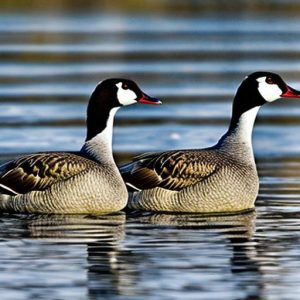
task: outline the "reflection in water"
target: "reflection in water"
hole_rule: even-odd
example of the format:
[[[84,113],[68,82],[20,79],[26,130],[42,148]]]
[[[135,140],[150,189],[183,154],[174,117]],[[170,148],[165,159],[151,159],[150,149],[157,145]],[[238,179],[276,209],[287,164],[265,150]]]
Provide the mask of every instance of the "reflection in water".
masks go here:
[[[134,296],[151,294],[148,286],[149,282],[154,281],[152,284],[156,285],[157,277],[153,275],[153,270],[148,267],[157,261],[158,265],[153,267],[159,272],[161,262],[158,256],[165,255],[164,246],[168,247],[169,241],[174,242],[174,235],[177,242],[175,259],[179,262],[181,258],[187,233],[191,230],[197,230],[201,235],[209,233],[217,234],[223,239],[240,243],[249,241],[255,231],[255,222],[256,212],[252,212],[239,215],[232,215],[208,216],[181,214],[150,214],[145,213],[129,217],[128,223],[127,238],[134,239],[129,243],[125,243],[125,247],[114,247],[108,246],[99,241],[92,243],[88,243],[88,276],[89,294],[93,299],[103,295],[110,296],[114,294],[133,297]],[[164,245],[159,237],[155,238],[157,230],[164,236]],[[154,250],[158,254],[153,257],[151,254]],[[171,232],[163,233],[171,228],[175,228]],[[139,241],[139,237],[143,237],[143,242]],[[161,244],[161,251],[156,249]],[[170,255],[173,256],[173,250],[171,249]],[[150,241],[146,238],[150,236]],[[163,282],[167,278],[162,278]]]
[[[10,240],[14,238],[24,238],[22,237],[34,238],[34,240],[40,240],[45,243],[76,243],[81,244],[91,241],[100,240],[106,243],[116,244],[124,238],[124,226],[126,219],[126,215],[121,212],[115,214],[109,215],[90,216],[86,215],[36,215],[10,214],[4,213],[1,217],[0,229],[4,240]]]
[[[233,252],[232,267],[233,271],[242,262],[254,260],[242,246],[250,241],[255,231],[256,212],[250,212],[239,215],[230,215],[208,216],[181,214],[142,214],[129,217],[125,241],[125,222],[126,218],[124,213],[105,216],[81,216],[73,215],[67,216],[53,215],[45,216],[3,215],[0,229],[5,235],[4,241],[26,237],[43,242],[47,244],[54,244],[58,247],[55,255],[60,258],[59,245],[65,245],[65,252],[72,245],[78,244],[86,246],[87,255],[82,255],[81,260],[86,261],[78,266],[87,270],[87,281],[86,285],[90,299],[96,299],[104,294],[108,297],[115,295],[132,296],[151,294],[148,284],[156,284],[157,280],[155,273],[159,273],[166,268],[165,262],[180,266],[182,258],[187,259],[190,267],[202,273],[206,269],[198,266],[197,260],[203,260],[203,252],[194,262],[192,256],[185,257],[186,243],[190,244],[194,249],[190,254],[197,255],[197,248],[207,245],[203,238],[210,239],[213,244],[217,245],[220,238],[233,244]],[[171,260],[161,260],[160,256],[171,256]],[[60,259],[57,263],[62,263],[61,268],[64,273],[64,264]],[[168,278],[162,278],[163,282]]]
[[[256,247],[254,242],[250,242],[246,243],[245,241],[241,242],[236,241],[232,243],[232,247],[233,255],[231,259],[231,271],[235,276],[238,288],[240,290],[245,292],[245,297],[242,299],[263,299],[263,278],[261,270],[258,262],[257,261],[257,254]]]
[[[56,264],[60,265],[61,272],[66,277],[70,276],[67,271],[69,268],[68,264],[72,261],[74,244],[85,245],[85,251],[82,252],[80,261],[74,262],[78,265],[75,266],[76,272],[85,273],[87,268],[87,281],[86,286],[89,294],[93,295],[97,291],[103,294],[105,290],[112,294],[119,289],[119,283],[128,282],[127,275],[118,271],[118,260],[120,244],[124,238],[124,227],[127,216],[122,212],[111,215],[90,216],[82,215],[11,215],[4,214],[1,219],[0,228],[4,240],[1,242],[6,242],[17,238],[22,239],[26,237],[33,239],[47,245],[56,245],[56,249],[52,250],[54,255],[57,259]],[[69,254],[64,263],[62,251]],[[25,273],[30,273],[33,266],[29,266]],[[50,264],[51,261],[48,257],[46,264]],[[63,251],[62,246],[65,248]]]
[[[208,283],[211,270],[221,272],[218,262],[218,254],[216,254],[220,239],[228,243],[231,266],[231,270],[234,277],[232,280],[241,293],[245,295],[244,299],[261,299],[261,291],[262,279],[259,266],[256,261],[257,259],[256,244],[253,239],[255,231],[256,211],[246,213],[237,215],[214,215],[184,214],[145,213],[129,217],[127,222],[134,232],[137,237],[142,233],[138,231],[139,224],[143,224],[141,231],[145,233],[142,239],[136,247],[143,249],[145,247],[143,264],[147,264],[151,265],[153,258],[149,257],[148,251],[151,252],[153,247],[161,249],[161,260],[154,259],[157,263],[157,271],[160,276],[160,269],[173,269],[176,273],[176,268],[181,269],[183,273],[178,275],[189,274],[189,270],[195,270],[195,277],[204,276],[203,283]],[[200,282],[199,286],[188,283],[188,291],[185,287],[181,292],[191,295],[203,292]],[[207,294],[218,295],[218,288],[210,287],[205,286],[204,290]],[[170,259],[166,258],[164,263],[164,248],[169,252]],[[225,269],[224,278],[221,276],[220,281],[228,280]],[[226,251],[221,254],[226,260],[227,256]],[[184,263],[187,259],[192,260],[185,265]],[[150,242],[146,237],[148,232]],[[164,234],[160,229],[168,232]],[[215,246],[209,247],[208,243]],[[180,292],[178,298],[180,300]],[[224,295],[226,299],[225,291]]]
[[[115,215],[101,216],[42,216],[36,218],[28,223],[28,229],[31,237],[54,240],[57,242],[68,243],[72,242],[85,243],[87,252],[86,262],[87,274],[87,288],[90,298],[107,295],[118,294],[122,295],[127,293],[127,289],[134,289],[134,273],[128,273],[127,267],[127,261],[131,260],[130,251],[122,250],[120,245],[125,235],[124,228],[126,217],[124,213],[114,214]]]
[[[250,239],[255,231],[255,225],[256,211],[251,211],[240,214],[217,214],[213,215],[205,214],[179,214],[173,213],[143,213],[139,216],[130,218],[129,222],[146,223],[156,225],[174,226],[177,228],[185,228],[198,229],[203,231],[214,232],[214,231],[229,239],[230,238],[236,239],[239,238]]]
[[[86,287],[91,300],[98,296],[125,295],[130,295],[134,294],[136,278],[135,270],[133,267],[137,262],[130,250],[122,249],[121,244],[125,236],[125,227],[126,215],[121,212],[116,214],[95,216],[77,215],[16,215],[12,216],[8,215],[4,216],[0,229],[1,231],[6,233],[6,239],[16,238],[16,233],[19,232],[19,238],[27,237],[44,242],[58,245],[62,244],[70,247],[75,244],[85,245],[86,251],[86,255],[82,255],[81,260],[85,261],[84,265],[86,270],[80,269],[78,271],[83,272],[87,272],[87,278]],[[65,265],[61,261],[62,265],[62,273]],[[18,227],[10,226],[14,224],[19,224]],[[59,257],[59,251],[55,254]]]

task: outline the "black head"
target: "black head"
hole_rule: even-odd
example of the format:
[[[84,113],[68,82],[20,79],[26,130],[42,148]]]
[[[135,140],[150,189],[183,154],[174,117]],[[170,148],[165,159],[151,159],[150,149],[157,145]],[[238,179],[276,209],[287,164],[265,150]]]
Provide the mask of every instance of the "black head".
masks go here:
[[[142,92],[141,90],[135,82],[128,79],[114,78],[112,79],[107,79],[99,83],[95,89],[91,97],[91,100],[98,101],[103,103],[106,102],[110,104],[111,108],[129,105],[139,102],[140,103],[152,104],[156,105],[161,104],[160,100],[149,96]]]
[[[87,140],[91,139],[106,128],[108,120],[114,117],[109,113],[122,106],[133,104],[138,102],[140,103],[153,104],[157,105],[162,103],[157,99],[144,94],[134,81],[126,79],[115,78],[113,79],[107,79],[99,83],[93,92],[90,98],[87,110]]]
[[[234,100],[233,107],[233,113],[239,116],[243,113],[255,107],[264,105],[265,103],[272,102],[280,98],[300,98],[300,92],[288,86],[279,75],[274,73],[268,72],[255,72],[246,77],[239,87]]]

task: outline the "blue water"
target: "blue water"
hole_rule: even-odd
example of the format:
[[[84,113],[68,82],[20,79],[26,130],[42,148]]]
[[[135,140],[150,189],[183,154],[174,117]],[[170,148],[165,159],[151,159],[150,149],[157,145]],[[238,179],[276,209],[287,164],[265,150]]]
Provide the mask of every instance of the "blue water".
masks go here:
[[[145,1],[144,6],[137,1],[111,2],[79,1],[74,3],[64,0],[56,0],[46,3],[34,0],[24,4],[16,1],[0,2],[0,161],[3,162],[22,153],[53,150],[79,150],[85,137],[85,114],[88,98],[97,83],[107,77],[122,76],[135,79],[146,93],[161,98],[164,105],[157,107],[139,105],[123,108],[117,113],[114,134],[114,152],[119,165],[141,152],[186,148],[199,148],[213,145],[226,130],[230,119],[232,98],[238,85],[247,74],[257,70],[277,71],[294,88],[300,89],[300,18],[300,4],[296,1],[265,0],[257,1]],[[0,285],[1,299],[209,299],[298,299],[300,290],[300,207],[300,100],[283,100],[264,106],[259,113],[254,131],[253,142],[261,184],[255,212],[242,215],[210,216],[181,214],[121,213],[108,216],[40,216],[13,214],[1,214],[0,219]]]

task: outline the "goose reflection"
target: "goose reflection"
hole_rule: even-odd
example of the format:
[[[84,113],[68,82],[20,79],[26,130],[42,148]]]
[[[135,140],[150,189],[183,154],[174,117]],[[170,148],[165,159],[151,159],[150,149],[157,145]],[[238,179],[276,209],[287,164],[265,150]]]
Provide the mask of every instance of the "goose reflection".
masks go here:
[[[231,265],[231,271],[234,276],[234,280],[240,291],[242,291],[245,296],[238,299],[263,299],[264,284],[263,283],[263,275],[260,267],[259,258],[259,254],[256,248],[257,244],[253,238],[256,228],[256,211],[251,211],[243,214],[230,214],[212,215],[190,214],[168,214],[158,213],[139,216],[134,216],[128,218],[128,222],[136,222],[158,226],[162,226],[176,229],[176,232],[172,231],[170,235],[165,237],[174,240],[174,233],[176,236],[176,240],[179,241],[193,242],[189,240],[188,230],[199,230],[202,237],[205,236],[213,243],[221,239],[229,242],[229,246],[232,253],[230,261]],[[201,267],[198,272],[205,272],[205,267]],[[190,288],[197,289],[196,285]],[[178,259],[181,257],[178,251]],[[195,256],[195,261],[198,259]]]
[[[91,300],[106,297],[123,296],[129,298],[151,295],[158,296],[159,293],[168,289],[177,293],[183,297],[186,293],[191,296],[200,295],[203,290],[214,296],[215,288],[219,286],[221,290],[230,286],[238,291],[239,299],[264,299],[267,290],[277,282],[270,282],[270,265],[275,273],[280,271],[280,264],[273,259],[274,250],[280,241],[275,243],[272,239],[263,237],[256,232],[256,211],[235,215],[164,214],[160,213],[134,213],[126,215],[121,212],[117,214],[104,216],[61,215],[42,216],[2,215],[0,225],[2,242],[20,239],[33,240],[31,256],[38,258],[43,257],[43,251],[53,251],[50,257],[56,257],[53,263],[63,269],[64,260],[70,255],[75,258],[64,262],[78,264],[74,269],[83,281],[82,288]],[[33,267],[28,264],[28,270]],[[264,228],[269,226],[265,223]]]
[[[60,245],[66,245],[64,250],[74,257],[74,245],[83,245],[85,248],[80,247],[80,251],[76,260],[78,264],[78,272],[84,272],[83,266],[86,266],[86,283],[87,293],[91,295],[110,293],[111,294],[122,294],[119,286],[131,284],[130,277],[119,268],[119,258],[127,254],[121,254],[120,243],[124,240],[125,232],[126,213],[121,212],[110,215],[101,215],[97,216],[79,215],[2,215],[0,226],[2,233],[2,238],[8,240],[17,238],[24,239],[24,237],[36,240],[40,240],[42,244],[58,245],[56,255],[60,258],[61,249]],[[64,267],[62,262],[62,271]],[[71,283],[73,278],[70,278]]]
[[[249,281],[256,287],[250,294],[256,296],[259,300],[261,288],[260,283],[261,276],[259,267],[256,262],[255,248],[251,248],[252,239],[255,229],[256,211],[242,214],[214,215],[188,214],[140,213],[131,214],[127,218],[127,228],[126,232],[128,236],[135,239],[130,247],[126,248],[125,233],[125,227],[126,217],[124,213],[108,216],[40,216],[28,220],[27,226],[31,237],[56,241],[86,244],[87,254],[87,286],[89,298],[94,299],[106,295],[121,295],[129,297],[137,296],[144,287],[137,288],[139,282],[149,271],[144,265],[150,265],[152,259],[144,245],[154,250],[161,244],[168,246],[175,240],[175,246],[186,241],[192,244],[194,237],[198,243],[197,231],[202,235],[209,234],[214,243],[214,238],[229,241],[232,246],[231,268],[237,279],[238,284],[245,292],[249,283],[246,279],[252,271]],[[173,259],[180,260],[180,248]],[[154,228],[158,229],[158,236],[153,232]],[[257,282],[253,283],[253,278],[257,278]],[[147,241],[149,236],[152,242]],[[166,233],[170,229],[175,229]],[[248,292],[246,298],[250,296]],[[138,236],[143,238],[139,240]],[[143,292],[147,293],[145,288]]]
[[[186,229],[198,229],[205,232],[217,232],[223,237],[237,239],[242,239],[249,240],[253,235],[255,231],[255,226],[256,212],[253,210],[240,214],[193,214],[159,213],[143,213],[141,214],[137,213],[128,218],[128,221],[163,226],[168,226]]]
[[[100,241],[104,244],[108,244],[114,246],[118,244],[124,237],[124,225],[126,221],[126,215],[120,212],[119,213],[108,215],[98,215],[94,216],[86,215],[36,215],[38,216],[30,215],[29,217],[23,216],[27,221],[26,225],[30,235],[30,237],[45,239],[58,242],[70,242],[87,243],[95,241]]]

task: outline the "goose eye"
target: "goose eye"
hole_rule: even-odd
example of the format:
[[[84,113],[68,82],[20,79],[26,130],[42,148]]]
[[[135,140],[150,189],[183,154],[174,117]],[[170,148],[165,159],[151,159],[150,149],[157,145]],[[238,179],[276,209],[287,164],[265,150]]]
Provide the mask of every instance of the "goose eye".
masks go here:
[[[271,77],[267,77],[266,79],[266,83],[270,84],[274,84],[274,82],[272,78]]]
[[[123,83],[122,88],[126,90],[128,89],[128,85],[125,83]]]

